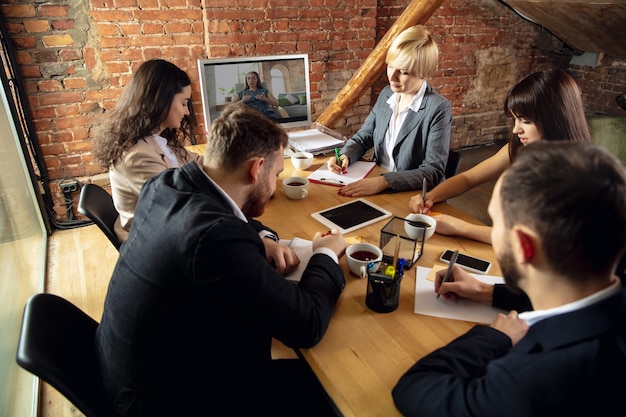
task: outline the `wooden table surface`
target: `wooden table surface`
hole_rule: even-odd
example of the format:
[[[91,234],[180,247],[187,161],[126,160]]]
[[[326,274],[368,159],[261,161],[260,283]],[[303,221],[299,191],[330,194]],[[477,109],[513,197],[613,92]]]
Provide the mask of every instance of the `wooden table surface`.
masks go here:
[[[391,397],[391,390],[401,376],[415,361],[467,331],[474,323],[414,314],[415,266],[404,273],[398,309],[390,313],[375,313],[365,306],[366,281],[349,273],[344,256],[339,260],[346,277],[346,287],[339,300],[328,330],[319,344],[312,348],[299,351],[311,367],[342,414],[347,417],[386,416],[399,416]],[[291,176],[306,177],[325,162],[328,157],[317,157],[309,169],[301,171],[293,168],[289,158],[285,159],[285,169],[278,179],[276,191],[259,220],[276,230],[282,239],[301,238],[310,240],[317,231],[326,231],[326,227],[311,217],[310,213],[353,200],[337,194],[337,186],[310,183],[308,197],[301,200],[289,200],[282,190],[282,179]],[[502,274],[491,246],[463,238],[443,236],[436,233],[433,237],[425,242],[423,254],[415,265],[430,267],[439,263],[438,258],[445,249],[458,249],[464,253],[489,260],[494,264],[489,274],[498,275]],[[404,217],[409,213],[408,202],[415,191],[399,193],[373,195],[364,198],[400,217]],[[380,240],[380,230],[390,219],[350,232],[344,237],[378,245]],[[445,203],[439,203],[432,210],[454,215],[476,223],[480,223]],[[379,175],[382,171],[377,167],[369,175]],[[194,150],[202,152],[202,145],[197,145]]]

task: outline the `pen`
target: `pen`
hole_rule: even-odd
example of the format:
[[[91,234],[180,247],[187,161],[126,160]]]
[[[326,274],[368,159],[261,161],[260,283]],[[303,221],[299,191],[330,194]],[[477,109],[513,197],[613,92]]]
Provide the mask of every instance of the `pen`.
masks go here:
[[[422,194],[423,202],[425,205],[426,199],[426,195],[427,181],[425,177],[423,178],[422,187]]]
[[[331,235],[332,231],[330,230],[328,230],[328,231],[322,234],[322,238],[323,237]]]
[[[338,165],[341,171],[341,173],[345,173],[345,171],[342,166],[342,164],[339,153],[339,150],[336,146],[335,149],[334,149],[337,162]]]
[[[391,277],[394,278],[395,276],[395,269],[397,265],[398,257],[400,246],[401,241],[399,235],[396,235],[395,237],[396,241],[392,264],[392,265],[394,268],[394,275]]]
[[[320,181],[334,181],[339,183],[341,184],[345,183],[343,181],[331,178],[320,178]]]
[[[447,269],[445,274],[441,282],[442,284],[448,281],[451,271],[457,259],[459,251],[457,249],[452,255]],[[439,298],[441,294],[437,294],[437,299]]]

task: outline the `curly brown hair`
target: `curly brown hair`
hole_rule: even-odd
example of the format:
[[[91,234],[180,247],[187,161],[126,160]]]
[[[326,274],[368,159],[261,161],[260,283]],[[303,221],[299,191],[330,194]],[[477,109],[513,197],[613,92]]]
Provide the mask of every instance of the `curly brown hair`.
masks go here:
[[[123,154],[139,140],[157,132],[162,122],[166,120],[174,96],[182,91],[184,87],[191,85],[190,79],[186,73],[175,65],[165,60],[157,59],[144,62],[139,66],[115,107],[97,130],[93,140],[93,154],[104,168],[110,168],[120,161]],[[178,156],[183,154],[185,142],[193,137],[196,125],[190,101],[189,106],[190,115],[184,117],[179,128],[175,129],[168,128],[159,134],[167,139],[167,143]]]

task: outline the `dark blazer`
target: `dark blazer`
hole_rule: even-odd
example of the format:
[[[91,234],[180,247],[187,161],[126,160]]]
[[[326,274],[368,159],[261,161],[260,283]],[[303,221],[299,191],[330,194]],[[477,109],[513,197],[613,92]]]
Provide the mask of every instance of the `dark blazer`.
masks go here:
[[[389,184],[389,191],[401,191],[421,189],[423,176],[427,178],[429,188],[433,187],[443,180],[449,151],[452,116],[450,102],[435,91],[432,86],[428,85],[418,113],[410,110],[399,132],[393,152],[393,157],[397,171],[383,174]],[[387,101],[393,92],[388,85],[381,92],[374,106],[359,131],[347,141],[340,153],[348,156],[351,163],[360,159],[370,148],[374,147],[374,157],[377,163],[384,150],[384,140],[392,115],[392,111]]]
[[[299,283],[295,284],[282,277],[267,261],[263,244],[254,227],[236,217],[224,197],[196,163],[192,162],[180,168],[166,170],[147,182],[142,189],[129,237],[121,250],[106,296],[103,316],[96,335],[98,351],[108,393],[120,415],[239,415],[268,414],[267,404],[263,404],[271,387],[267,382],[272,336],[293,348],[306,348],[318,343],[326,331],[335,305],[345,283],[341,268],[329,256],[322,254],[313,255]]]
[[[495,417],[612,416],[623,415],[623,380],[626,373],[626,290],[622,288],[617,295],[576,311],[544,319],[531,326],[526,336],[513,347],[508,336],[490,327],[479,325],[446,346],[428,355],[419,361],[399,380],[392,393],[397,408],[406,416],[462,417],[467,416]]]

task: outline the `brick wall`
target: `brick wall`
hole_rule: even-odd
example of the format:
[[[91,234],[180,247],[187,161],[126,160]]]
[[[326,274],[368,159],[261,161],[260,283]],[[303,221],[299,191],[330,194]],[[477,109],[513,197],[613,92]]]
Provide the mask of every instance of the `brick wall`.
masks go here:
[[[75,177],[83,182],[94,181],[106,184],[106,171],[96,163],[91,155],[90,132],[102,114],[113,106],[137,66],[147,59],[166,58],[188,72],[193,82],[193,103],[200,128],[204,128],[196,60],[211,57],[305,53],[309,56],[313,119],[317,117],[347,82],[379,40],[400,15],[411,0],[59,0],[53,4],[3,0],[0,11],[10,31],[29,97],[37,137],[41,145],[50,179],[54,181]],[[588,113],[625,114],[615,103],[615,96],[626,90],[626,65],[623,58],[603,57],[598,67],[569,66],[570,51],[563,43],[541,28],[524,20],[498,0],[447,0],[427,23],[440,45],[439,71],[430,83],[453,103],[453,120],[452,148],[457,148],[490,142],[509,137],[510,124],[502,113],[502,104],[506,90],[525,74],[552,65],[568,69],[581,85]],[[348,137],[361,126],[386,79],[382,74],[371,90],[361,97],[335,127]],[[66,209],[60,204],[57,211],[61,219]],[[202,144],[207,138],[203,135],[196,140]]]

